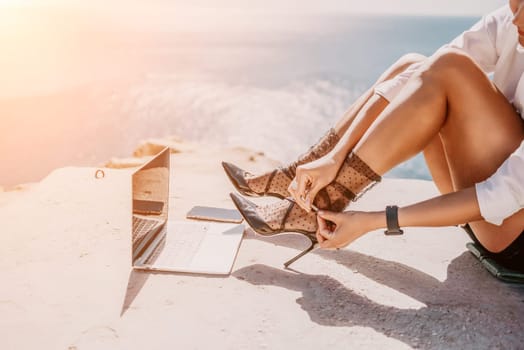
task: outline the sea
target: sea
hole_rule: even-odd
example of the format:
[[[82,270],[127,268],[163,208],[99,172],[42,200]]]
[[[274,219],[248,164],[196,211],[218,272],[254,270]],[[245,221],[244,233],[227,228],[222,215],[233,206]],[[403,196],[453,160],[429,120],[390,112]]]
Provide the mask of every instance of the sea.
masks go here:
[[[175,135],[187,141],[201,143],[208,147],[244,147],[260,151],[285,163],[292,160],[314,143],[338,120],[357,97],[370,87],[384,70],[404,54],[412,52],[429,55],[475,23],[479,17],[389,16],[383,15],[311,14],[302,16],[259,14],[251,18],[242,15],[241,24],[236,25],[237,15],[226,21],[197,26],[185,23],[146,30],[125,26],[94,26],[77,28],[78,23],[62,23],[66,30],[47,32],[36,27],[24,34],[27,44],[12,38],[6,45],[14,52],[0,60],[4,83],[0,90],[0,185],[7,186],[41,179],[54,168],[71,165],[99,166],[112,157],[128,157],[141,140]],[[386,177],[431,179],[422,157],[419,155],[391,170]]]

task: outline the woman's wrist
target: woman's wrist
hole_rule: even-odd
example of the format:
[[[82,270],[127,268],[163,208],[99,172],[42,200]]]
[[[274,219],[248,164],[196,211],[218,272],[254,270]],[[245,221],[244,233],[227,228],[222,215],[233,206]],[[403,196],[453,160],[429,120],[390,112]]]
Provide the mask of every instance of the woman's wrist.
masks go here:
[[[387,227],[387,223],[386,219],[385,210],[381,211],[367,212],[366,214],[368,218],[367,222],[368,222],[367,228],[368,232],[380,229],[383,229]]]
[[[335,165],[339,168],[341,167],[346,157],[348,152],[345,151],[344,147],[336,147],[328,154],[330,158],[331,159],[332,159]]]

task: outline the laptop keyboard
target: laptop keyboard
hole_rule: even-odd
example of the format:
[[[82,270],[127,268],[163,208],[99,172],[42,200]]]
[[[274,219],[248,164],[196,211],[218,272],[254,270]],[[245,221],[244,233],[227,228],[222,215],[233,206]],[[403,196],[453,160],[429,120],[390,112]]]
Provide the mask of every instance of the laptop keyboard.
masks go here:
[[[150,219],[143,218],[133,215],[133,224],[132,241],[133,247],[138,247],[138,246],[149,232],[154,229],[158,227],[161,223],[161,221]]]
[[[208,231],[208,226],[205,224],[198,225],[192,224],[190,225],[181,225],[176,227],[175,232],[168,233],[166,236],[165,241],[158,245],[158,246],[146,263],[154,263],[160,266],[177,266],[186,265],[190,263],[197,252]]]

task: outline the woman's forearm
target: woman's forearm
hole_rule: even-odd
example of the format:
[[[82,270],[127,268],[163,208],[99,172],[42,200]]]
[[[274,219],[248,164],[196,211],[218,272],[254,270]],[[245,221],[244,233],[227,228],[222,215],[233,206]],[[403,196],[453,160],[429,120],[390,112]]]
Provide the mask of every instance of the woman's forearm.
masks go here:
[[[346,113],[354,113],[355,115],[349,118],[350,124],[335,147],[327,156],[334,160],[337,164],[341,164],[347,155],[355,146],[360,140],[380,114],[386,107],[390,103],[378,94],[372,94],[364,105],[360,106],[356,111],[351,109]]]
[[[451,226],[479,220],[482,219],[474,186],[469,188],[439,196],[428,200],[404,207],[398,209],[398,213],[399,225],[402,227],[417,226]],[[386,228],[386,220],[385,211],[369,213],[374,216],[375,229]]]
[[[469,188],[439,196],[422,202],[399,209],[399,224],[405,226],[448,226],[462,224],[473,221],[481,220],[480,208],[478,204],[475,188],[470,186]]]

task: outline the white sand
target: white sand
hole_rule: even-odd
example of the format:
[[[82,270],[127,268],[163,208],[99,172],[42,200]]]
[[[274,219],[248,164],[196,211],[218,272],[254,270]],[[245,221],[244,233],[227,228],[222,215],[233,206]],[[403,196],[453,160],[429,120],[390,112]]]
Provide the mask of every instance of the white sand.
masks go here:
[[[290,234],[273,237],[261,237],[247,230],[230,277],[216,277],[182,274],[137,272],[130,269],[130,169],[105,169],[106,178],[94,179],[95,168],[63,168],[55,171],[40,183],[11,192],[0,192],[0,220],[6,225],[0,234],[0,349],[284,349],[367,348],[371,349],[440,348],[450,349],[517,348],[523,345],[524,290],[498,281],[490,276],[465,249],[466,235],[457,228],[408,228],[402,237],[386,237],[380,232],[372,232],[346,249],[338,251],[315,251],[292,265],[295,271],[283,269],[281,264],[307,245],[307,241],[299,235]],[[172,156],[172,203],[174,216],[180,218],[194,205],[212,205],[232,208],[228,193],[233,190],[220,166],[220,160],[231,161],[256,172],[273,167],[276,163],[250,150],[217,150],[193,145]],[[352,208],[382,208],[387,204],[405,204],[437,194],[432,182],[386,179]],[[135,155],[144,156],[156,149],[150,142],[148,151],[142,146]],[[122,167],[138,163],[134,160],[113,161],[113,165]]]

